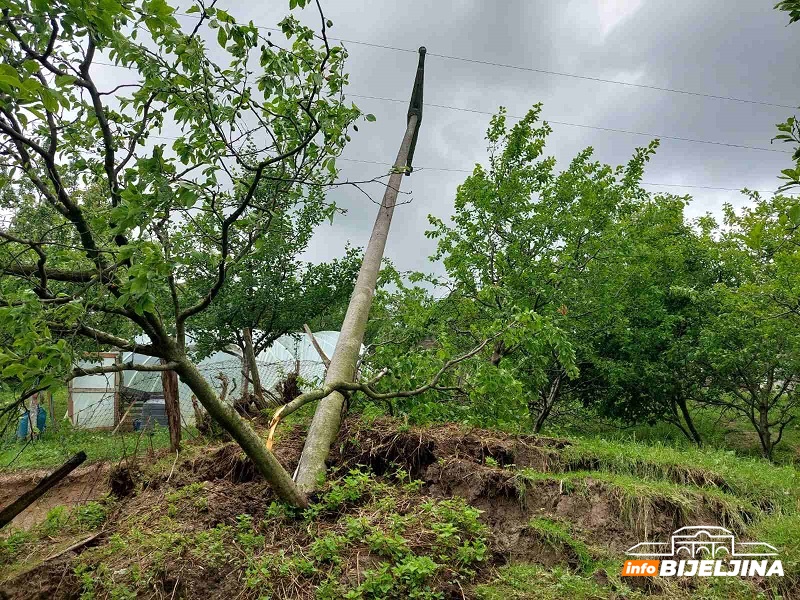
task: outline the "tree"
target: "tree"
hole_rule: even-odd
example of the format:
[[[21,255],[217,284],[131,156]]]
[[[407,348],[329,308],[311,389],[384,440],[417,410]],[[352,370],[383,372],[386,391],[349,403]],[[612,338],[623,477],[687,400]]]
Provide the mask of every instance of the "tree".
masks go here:
[[[736,211],[729,205],[725,209],[726,232],[723,238],[723,259],[728,268],[736,268],[736,278],[715,288],[715,316],[702,331],[700,359],[707,363],[711,375],[703,402],[741,416],[748,420],[758,435],[763,457],[772,459],[786,427],[795,420],[800,402],[800,329],[796,310],[800,285],[800,241],[797,224],[790,215],[795,205],[794,199],[777,196],[767,200],[751,193],[753,206]]]
[[[773,140],[776,140],[794,145],[793,159],[795,163],[794,167],[782,170],[780,178],[786,182],[780,187],[779,191],[783,192],[791,189],[800,186],[800,123],[795,115],[786,120],[786,122],[777,125],[779,132]],[[775,5],[775,9],[789,12],[790,24],[800,21],[800,0],[783,0]],[[800,215],[800,205],[796,205],[795,211]]]
[[[790,23],[800,21],[800,0],[782,0],[775,5],[775,9],[776,9],[788,12],[790,17]]]
[[[612,268],[617,276],[614,316],[589,344],[596,349],[589,363],[582,368],[589,380],[580,388],[581,402],[594,405],[601,413],[632,424],[665,421],[675,426],[692,442],[701,445],[702,440],[691,416],[690,403],[698,401],[703,396],[707,371],[698,359],[701,332],[707,327],[715,309],[712,286],[730,278],[719,258],[715,240],[716,224],[707,216],[693,224],[686,221],[683,210],[689,201],[685,198],[657,195],[641,205],[630,216],[619,223],[619,238],[623,240]]]
[[[443,260],[447,275],[446,286],[452,290],[445,301],[452,305],[453,331],[487,328],[498,320],[508,322],[521,313],[533,314],[540,330],[512,345],[497,339],[490,360],[500,377],[512,376],[527,398],[527,407],[534,430],[540,430],[577,374],[579,365],[592,350],[586,346],[587,332],[606,321],[614,304],[604,301],[613,295],[615,279],[608,263],[617,245],[615,223],[646,195],[639,185],[644,166],[657,145],[638,150],[628,165],[615,169],[592,160],[592,149],[581,152],[562,173],[555,174],[555,160],[542,157],[549,126],[538,122],[541,107],[537,104],[518,124],[508,128],[504,109],[492,119],[486,136],[489,142],[489,169],[478,166],[458,189],[452,226],[431,217],[432,229],[428,235],[439,241],[434,260]]]
[[[211,306],[193,321],[192,332],[199,358],[234,346],[239,348],[244,374],[244,396],[248,378],[252,384],[254,396],[260,408],[267,408],[256,365],[256,356],[284,334],[301,331],[304,324],[322,320],[346,302],[352,290],[358,266],[357,252],[350,248],[342,258],[319,264],[304,263],[299,257],[306,249],[315,229],[324,219],[333,217],[332,206],[325,203],[322,193],[317,189],[306,197],[298,196],[298,204],[291,210],[272,215],[265,235],[229,273],[227,282]],[[216,258],[204,254],[201,259],[209,263]]]
[[[12,0],[5,2],[0,21],[0,149],[4,158],[2,187],[12,190],[1,208],[15,212],[14,198],[27,191],[37,195],[32,209],[49,213],[48,227],[34,234],[18,232],[19,219],[0,232],[3,242],[0,270],[0,325],[4,332],[0,361],[2,377],[25,397],[74,374],[144,367],[126,365],[110,368],[72,369],[71,341],[82,337],[95,344],[165,359],[148,370],[175,370],[214,419],[232,435],[283,499],[301,506],[307,502],[280,464],[250,427],[219,398],[186,353],[186,331],[224,290],[230,271],[244,261],[269,232],[270,220],[335,181],[335,157],[347,142],[347,129],[361,113],[343,100],[345,51],[327,41],[328,24],[318,3],[319,33],[290,16],[280,22],[281,36],[264,35],[252,24],[237,24],[226,11],[200,5],[187,9],[197,20],[191,31],[182,31],[173,9],[162,0],[110,0],[83,4],[64,1]],[[106,91],[95,78],[97,63],[105,60],[131,70],[135,81]],[[168,146],[157,137],[164,127],[180,132]],[[222,63],[209,59],[210,46],[227,57]],[[306,6],[306,0],[292,0],[291,6]]]

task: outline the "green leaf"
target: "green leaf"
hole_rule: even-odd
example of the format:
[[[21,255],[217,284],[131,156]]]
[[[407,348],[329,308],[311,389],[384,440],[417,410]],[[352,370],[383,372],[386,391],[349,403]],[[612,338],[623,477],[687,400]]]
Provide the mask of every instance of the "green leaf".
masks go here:
[[[227,43],[227,33],[224,27],[220,27],[218,31],[217,38],[218,43],[221,47],[225,47]]]
[[[53,92],[47,89],[43,88],[39,91],[39,96],[46,110],[51,113],[56,113],[59,107],[59,103],[57,98]]]
[[[376,120],[376,118],[374,114],[369,113],[365,115],[365,119],[369,122],[375,122]]]
[[[800,203],[797,203],[789,208],[788,215],[793,224],[800,224]]]

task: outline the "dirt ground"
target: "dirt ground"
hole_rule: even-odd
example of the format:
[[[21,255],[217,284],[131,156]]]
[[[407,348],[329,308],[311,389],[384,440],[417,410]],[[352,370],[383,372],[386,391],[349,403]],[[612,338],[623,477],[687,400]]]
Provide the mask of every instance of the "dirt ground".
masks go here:
[[[97,463],[83,467],[79,467],[53,488],[12,520],[9,526],[20,529],[28,529],[44,520],[48,512],[53,508],[60,505],[69,508],[103,497],[109,490],[109,476],[110,463]],[[49,470],[27,470],[0,475],[0,507],[5,507],[34,486],[53,471]]]

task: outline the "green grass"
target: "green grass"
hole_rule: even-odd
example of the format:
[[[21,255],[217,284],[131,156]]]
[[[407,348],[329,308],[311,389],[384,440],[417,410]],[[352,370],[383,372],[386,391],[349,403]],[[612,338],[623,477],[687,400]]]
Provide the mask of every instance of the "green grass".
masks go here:
[[[649,599],[676,600],[753,600],[782,597],[758,592],[745,580],[738,578],[711,578],[693,581],[694,588],[681,587],[676,580],[662,580],[655,582],[652,590],[648,593],[630,587],[619,578],[621,564],[613,563],[591,573],[575,573],[561,566],[548,569],[539,565],[510,565],[500,568],[492,580],[475,588],[475,596],[480,600],[641,600]]]
[[[443,595],[435,591],[445,581],[469,581],[489,557],[487,527],[479,521],[479,511],[458,498],[447,500],[423,498],[404,481],[388,483],[361,471],[350,471],[328,483],[315,504],[302,513],[283,504],[273,503],[265,515],[240,514],[233,523],[220,523],[212,527],[201,520],[210,507],[198,503],[208,484],[193,483],[165,494],[144,511],[121,522],[107,542],[82,553],[76,571],[85,597],[132,598],[164,591],[158,587],[170,564],[189,563],[204,577],[232,578],[242,597],[295,598],[302,591],[315,589],[317,599],[400,599],[437,600]],[[401,512],[412,501],[416,502],[414,512]],[[344,577],[359,568],[358,578]]]
[[[139,432],[118,433],[112,436],[109,431],[94,431],[74,428],[68,419],[63,418],[67,410],[67,388],[54,391],[53,402],[55,421],[50,413],[50,406],[44,405],[48,412],[46,428],[39,438],[29,442],[15,440],[16,420],[11,424],[4,438],[0,440],[0,472],[5,471],[35,468],[49,469],[59,466],[77,452],[83,450],[87,455],[86,464],[104,461],[117,461],[126,456],[131,456],[138,443],[137,453],[141,454],[146,453],[151,446],[155,450],[169,446],[169,435],[166,428],[156,426],[151,434],[147,432],[140,436]]]
[[[630,441],[614,441],[597,438],[580,438],[573,440],[573,445],[564,449],[562,455],[565,463],[589,464],[602,471],[628,475],[645,480],[667,480],[679,483],[699,485],[707,488],[720,487],[756,505],[793,511],[800,500],[800,476],[794,467],[773,465],[762,459],[742,457],[733,452],[712,449],[676,448],[660,444],[648,444]]]
[[[563,473],[543,473],[530,469],[522,469],[516,474],[521,495],[525,493],[526,483],[545,480],[558,481],[571,493],[580,493],[587,489],[590,481],[601,482],[619,499],[622,517],[629,527],[640,535],[644,535],[650,528],[656,510],[663,510],[664,505],[671,506],[684,521],[690,520],[699,506],[709,507],[729,526],[741,532],[759,511],[746,500],[716,489],[701,488],[696,486],[675,484],[669,481],[637,478],[629,475],[603,471],[575,471]]]
[[[546,434],[559,436],[613,439],[622,442],[640,442],[646,444],[660,444],[679,449],[695,450],[696,446],[686,438],[677,427],[665,422],[659,422],[651,425],[645,424],[629,427],[622,427],[617,423],[607,420],[597,419],[591,411],[580,408],[577,411],[580,417],[576,419],[572,412],[569,422],[559,422],[556,418],[546,426]],[[753,426],[742,416],[732,415],[721,418],[719,412],[712,409],[695,406],[691,407],[694,424],[703,439],[704,447],[716,450],[729,451],[740,457],[761,458],[761,448]],[[800,446],[800,421],[789,425],[785,430],[782,441],[776,448],[773,460],[776,464],[794,465],[800,458],[796,451]]]
[[[796,585],[800,580],[800,514],[783,515],[779,514],[768,516],[754,524],[748,531],[748,536],[755,540],[764,541],[773,545],[779,549],[785,572],[784,583],[791,583]]]
[[[150,447],[157,449],[169,447],[169,434],[166,428],[156,427],[151,434],[146,432],[140,436],[140,432],[119,433],[112,435],[107,431],[95,431],[75,429],[67,423],[61,423],[58,431],[46,430],[39,439],[30,442],[11,440],[0,445],[0,471],[40,468],[48,469],[59,466],[77,452],[83,450],[87,455],[87,463],[103,461],[116,461],[126,456],[131,456],[136,448],[139,455],[147,452]]]
[[[544,517],[537,517],[530,521],[528,527],[537,532],[543,541],[557,551],[562,553],[566,551],[573,554],[582,572],[590,572],[595,565],[595,559],[586,544],[572,535],[569,524]]]
[[[510,565],[500,569],[495,580],[490,583],[477,586],[475,595],[481,600],[606,600],[610,598],[622,598],[607,585],[602,585],[589,576],[574,573],[564,567],[558,566],[551,569],[532,565]],[[625,589],[625,598],[633,599],[644,598],[641,594]]]

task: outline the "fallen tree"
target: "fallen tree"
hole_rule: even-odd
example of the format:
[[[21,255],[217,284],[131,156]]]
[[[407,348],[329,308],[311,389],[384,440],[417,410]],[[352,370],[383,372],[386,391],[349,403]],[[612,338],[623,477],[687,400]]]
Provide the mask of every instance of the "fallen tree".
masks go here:
[[[84,451],[80,451],[72,457],[58,469],[40,481],[35,487],[21,495],[19,498],[3,509],[0,513],[0,528],[4,527],[26,508],[40,498],[48,491],[60,483],[64,478],[85,461],[87,457]]]
[[[335,160],[349,138],[348,131],[362,113],[344,99],[346,50],[328,43],[329,22],[316,2],[320,29],[316,32],[291,15],[279,23],[281,35],[265,35],[252,24],[240,25],[225,11],[200,4],[188,8],[196,23],[184,31],[167,3],[112,0],[99,12],[94,5],[55,0],[46,6],[26,0],[5,1],[0,22],[0,151],[5,156],[0,173],[0,209],[12,219],[0,228],[0,368],[4,388],[15,390],[17,400],[0,404],[0,415],[13,415],[20,401],[36,391],[53,388],[70,375],[128,370],[175,371],[207,411],[243,449],[282,499],[302,507],[307,500],[252,428],[224,401],[198,370],[187,349],[186,332],[192,322],[212,306],[234,269],[263,245],[274,219],[307,202],[322,202],[322,214],[333,217],[337,207],[325,202],[323,191],[337,182]],[[104,347],[162,359],[163,364],[146,367],[134,364],[72,369],[77,355]],[[105,88],[96,74],[111,60],[125,82]],[[220,63],[210,59],[211,53],[226,56]],[[292,1],[291,6],[306,7],[308,0]]]

